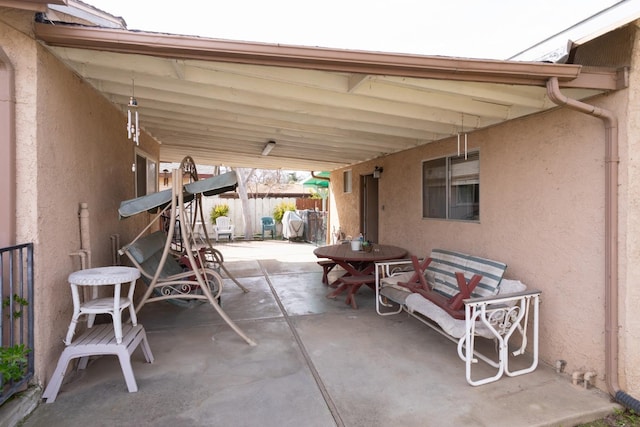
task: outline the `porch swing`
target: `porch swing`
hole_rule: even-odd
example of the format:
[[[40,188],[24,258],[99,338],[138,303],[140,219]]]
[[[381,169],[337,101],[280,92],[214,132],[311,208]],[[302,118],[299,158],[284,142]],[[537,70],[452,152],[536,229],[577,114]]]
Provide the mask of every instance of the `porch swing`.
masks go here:
[[[141,272],[141,277],[148,285],[145,293],[135,309],[136,313],[147,303],[165,300],[180,306],[189,306],[199,302],[208,302],[231,328],[250,345],[257,345],[228,316],[221,308],[220,299],[224,280],[218,271],[222,270],[244,293],[249,291],[225,268],[222,254],[212,246],[205,226],[204,230],[205,238],[199,245],[194,230],[197,218],[204,223],[204,217],[202,209],[202,195],[211,196],[233,190],[238,184],[234,171],[199,181],[195,163],[191,157],[187,156],[182,161],[179,167],[172,172],[172,188],[163,191],[121,202],[119,214],[122,219],[144,212],[154,213],[155,217],[132,241],[119,250],[120,255],[126,254],[133,264]],[[161,219],[160,230],[147,234],[148,230]]]

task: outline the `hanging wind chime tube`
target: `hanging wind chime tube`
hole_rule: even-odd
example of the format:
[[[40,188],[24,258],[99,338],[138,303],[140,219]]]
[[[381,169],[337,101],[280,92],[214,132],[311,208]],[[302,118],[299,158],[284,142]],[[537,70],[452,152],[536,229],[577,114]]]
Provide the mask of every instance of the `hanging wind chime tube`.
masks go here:
[[[128,105],[128,110],[127,114],[128,120],[127,127],[128,139],[132,139],[139,146],[139,137],[140,133],[139,126],[139,116],[137,108],[138,106],[137,100],[135,97],[135,89],[134,82],[132,79],[132,95],[130,98]]]
[[[468,134],[466,133],[464,133],[464,148],[465,160],[469,159],[468,158]]]
[[[461,132],[458,132],[457,137],[457,156],[459,157],[461,153],[460,152],[461,135],[465,136],[464,137],[464,156],[466,161],[468,157],[468,137],[467,133],[464,132],[464,116],[462,113],[461,124]]]

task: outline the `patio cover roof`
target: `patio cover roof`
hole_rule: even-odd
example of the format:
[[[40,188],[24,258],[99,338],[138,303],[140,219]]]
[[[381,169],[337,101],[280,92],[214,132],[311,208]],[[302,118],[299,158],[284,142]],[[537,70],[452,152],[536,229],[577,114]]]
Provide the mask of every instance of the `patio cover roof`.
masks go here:
[[[588,69],[579,65],[468,59],[303,47],[243,42],[46,22],[35,23],[35,34],[53,53],[123,112],[123,136],[125,140],[126,107],[133,90],[138,101],[141,127],[160,143],[161,161],[178,162],[188,154],[201,164],[293,170],[332,170],[443,139],[462,131],[469,132],[556,107],[546,94],[545,83],[551,76],[557,77],[565,95],[582,99],[626,85],[619,72],[609,69]],[[267,157],[260,154],[270,139],[277,143]]]

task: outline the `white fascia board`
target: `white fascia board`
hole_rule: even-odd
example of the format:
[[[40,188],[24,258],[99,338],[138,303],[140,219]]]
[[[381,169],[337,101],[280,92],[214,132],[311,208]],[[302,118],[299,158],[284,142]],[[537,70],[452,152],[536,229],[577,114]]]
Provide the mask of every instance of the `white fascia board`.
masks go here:
[[[80,1],[68,0],[67,6],[61,5],[49,4],[48,9],[69,15],[86,21],[101,27],[119,29],[126,29],[126,23],[122,17],[116,17]]]
[[[640,18],[640,0],[623,0],[553,36],[548,38],[525,50],[507,59],[509,60],[520,61],[536,61],[561,62],[568,53],[572,46],[581,45],[604,34]]]

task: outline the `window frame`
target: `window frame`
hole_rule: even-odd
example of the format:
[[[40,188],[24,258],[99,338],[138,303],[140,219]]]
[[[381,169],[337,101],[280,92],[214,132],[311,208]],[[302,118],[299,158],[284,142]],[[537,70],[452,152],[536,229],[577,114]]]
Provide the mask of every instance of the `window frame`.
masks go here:
[[[435,219],[451,221],[480,222],[480,150],[475,150],[461,155],[450,155],[423,160],[421,166],[421,180],[422,210],[421,214],[423,219]],[[463,208],[462,213],[467,212],[467,218],[456,217],[453,210],[457,208]],[[463,170],[466,174],[453,175],[454,169]],[[455,165],[461,165],[466,163],[470,166],[455,167]],[[429,186],[428,184],[427,175],[431,176]],[[471,162],[476,162],[476,166]]]
[[[347,194],[348,193],[352,193],[353,189],[353,177],[352,170],[350,169],[348,170],[343,171],[343,193]]]
[[[158,160],[146,152],[138,148],[134,149],[134,165],[135,169],[134,178],[134,190],[137,198],[139,197],[157,192],[159,183],[158,174],[158,170],[159,164]],[[139,174],[141,173],[140,168],[139,159],[144,160],[144,186],[145,184],[144,192],[139,188],[142,178]]]

